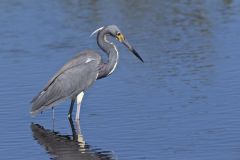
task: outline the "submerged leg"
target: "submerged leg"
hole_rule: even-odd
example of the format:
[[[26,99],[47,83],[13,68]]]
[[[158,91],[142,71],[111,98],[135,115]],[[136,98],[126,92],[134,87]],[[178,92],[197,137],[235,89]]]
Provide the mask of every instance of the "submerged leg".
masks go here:
[[[84,92],[80,92],[82,93],[78,94],[77,99],[77,107],[76,118],[74,119],[79,120],[80,112],[81,103],[84,95]]]
[[[83,136],[81,132],[80,123],[80,121],[76,121],[76,127],[77,137],[77,141],[82,152],[83,150],[83,153],[86,149],[85,143],[86,145],[86,143]]]
[[[77,98],[73,98],[72,97],[71,102],[68,114],[68,118],[71,118],[72,116],[73,107],[75,102],[75,99]]]
[[[55,114],[53,106],[52,108],[52,129],[54,132],[55,120]]]
[[[52,120],[56,119],[55,118],[54,108],[52,106]]]
[[[76,132],[72,118],[71,116],[70,118],[68,118],[71,128],[72,132],[73,140],[76,140],[77,139],[77,135]]]

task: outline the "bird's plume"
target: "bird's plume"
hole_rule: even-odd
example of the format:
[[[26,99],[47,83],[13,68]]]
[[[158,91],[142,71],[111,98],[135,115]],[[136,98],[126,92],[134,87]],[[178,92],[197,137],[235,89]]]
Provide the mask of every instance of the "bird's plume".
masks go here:
[[[95,30],[95,31],[91,33],[90,37],[94,35],[96,33],[103,29],[105,27],[101,27]]]

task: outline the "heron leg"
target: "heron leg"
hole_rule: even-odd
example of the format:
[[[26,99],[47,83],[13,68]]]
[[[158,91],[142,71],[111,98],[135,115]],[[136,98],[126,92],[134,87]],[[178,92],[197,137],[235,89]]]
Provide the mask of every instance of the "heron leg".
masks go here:
[[[71,118],[72,116],[73,107],[75,102],[75,99],[77,98],[73,98],[72,97],[71,102],[68,114],[68,118]]]
[[[85,149],[86,145],[85,147],[86,143],[83,136],[81,132],[80,123],[80,121],[76,121],[76,127],[77,137],[77,141],[81,149],[82,148],[84,151]]]
[[[56,119],[55,118],[54,106],[53,108],[52,106],[52,120]]]
[[[71,128],[72,132],[73,140],[76,140],[77,139],[77,135],[76,132],[72,118],[71,116],[70,118],[68,118]]]
[[[54,107],[52,107],[52,129],[54,132],[55,120],[55,114]]]
[[[79,120],[80,112],[81,103],[84,95],[84,92],[80,92],[82,93],[78,94],[77,99],[77,107],[76,118],[74,119]]]

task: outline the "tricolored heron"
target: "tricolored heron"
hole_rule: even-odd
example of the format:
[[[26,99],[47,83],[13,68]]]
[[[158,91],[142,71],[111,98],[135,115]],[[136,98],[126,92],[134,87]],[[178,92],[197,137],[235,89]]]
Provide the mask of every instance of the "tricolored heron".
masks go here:
[[[129,43],[118,27],[115,25],[111,25],[102,27],[94,31],[91,36],[97,32],[97,43],[100,48],[108,55],[108,63],[103,62],[99,54],[92,50],[87,50],[82,52],[78,54],[63,66],[48,82],[44,88],[37,96],[32,99],[32,105],[31,114],[34,115],[46,109],[51,108],[58,102],[67,98],[71,98],[71,102],[68,114],[68,117],[71,117],[75,100],[77,100],[77,106],[76,119],[79,120],[80,108],[82,99],[86,90],[92,85],[95,80],[103,78],[109,76],[115,69],[119,58],[119,54],[116,47],[113,43],[108,41],[108,36],[115,37],[118,41],[122,43],[139,59],[143,62],[143,60],[133,47]]]

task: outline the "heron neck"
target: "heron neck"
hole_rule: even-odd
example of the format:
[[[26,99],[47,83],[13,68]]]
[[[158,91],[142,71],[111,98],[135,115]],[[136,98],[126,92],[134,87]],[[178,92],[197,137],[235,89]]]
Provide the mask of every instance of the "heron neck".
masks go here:
[[[102,31],[98,33],[97,40],[98,45],[108,56],[108,62],[106,63],[102,63],[100,69],[99,76],[98,74],[98,79],[105,77],[111,74],[115,69],[117,65],[119,56],[118,53],[116,46],[112,43],[107,40],[107,37],[108,33],[106,33],[103,31]]]

